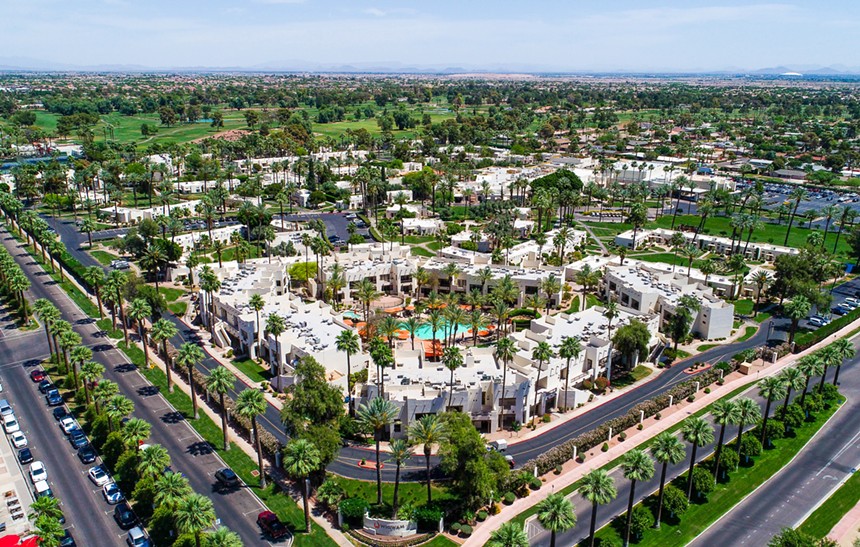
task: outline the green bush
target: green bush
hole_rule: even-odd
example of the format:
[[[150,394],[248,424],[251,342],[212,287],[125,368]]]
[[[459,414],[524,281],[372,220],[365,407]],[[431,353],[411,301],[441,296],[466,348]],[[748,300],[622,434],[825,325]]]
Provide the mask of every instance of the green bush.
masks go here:
[[[482,510],[483,511],[478,511],[477,515],[477,519],[478,521],[482,522],[486,520],[488,516],[487,512]]]
[[[359,527],[363,525],[363,517],[369,506],[368,502],[362,498],[348,498],[340,502],[339,509],[343,517],[344,521]]]
[[[463,537],[470,537],[473,531],[472,527],[469,525],[462,525],[460,529],[460,535]]]
[[[417,508],[413,513],[413,518],[417,523],[420,529],[429,530],[437,530],[439,520],[444,516],[444,512],[440,508],[423,506],[424,507]]]
[[[698,498],[703,498],[714,489],[714,477],[710,472],[699,465],[695,465],[693,472],[693,488]]]
[[[460,531],[462,525],[458,522],[455,522],[451,523],[450,528],[451,532],[455,535]]]
[[[602,453],[603,452],[607,452],[609,450],[609,446],[608,443],[604,442],[601,448]]]
[[[529,486],[532,490],[536,490],[540,489],[542,485],[542,481],[539,478],[535,477],[529,482]]]
[[[506,505],[511,505],[516,499],[516,495],[512,492],[506,492],[504,495],[503,500]]]
[[[555,468],[554,473],[557,475],[561,474],[561,473],[563,469],[561,465],[557,465]]]
[[[664,490],[663,510],[668,513],[669,518],[678,518],[689,508],[689,503],[686,494],[679,488],[669,483]]]
[[[762,446],[758,437],[748,433],[742,437],[741,444],[741,454],[747,462],[750,457],[754,457],[760,455],[762,451]]]

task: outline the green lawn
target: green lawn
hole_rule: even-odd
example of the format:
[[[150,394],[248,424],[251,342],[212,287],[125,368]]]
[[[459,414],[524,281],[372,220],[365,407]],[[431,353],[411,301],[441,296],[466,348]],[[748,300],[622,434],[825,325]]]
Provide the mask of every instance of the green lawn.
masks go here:
[[[695,349],[699,352],[703,352],[713,348],[717,346],[719,344],[704,344],[699,346]]]
[[[234,359],[232,364],[250,378],[253,382],[261,382],[267,380],[269,376],[268,370],[260,366],[254,361],[250,359]]]
[[[653,371],[648,367],[641,365],[639,365],[627,374],[617,377],[613,377],[612,381],[613,387],[624,387],[630,385],[643,379],[650,375]]]
[[[796,436],[776,441],[774,449],[766,450],[759,456],[754,458],[755,464],[749,467],[741,466],[731,474],[728,482],[718,484],[708,496],[706,502],[693,503],[678,523],[668,520],[663,522],[660,530],[648,529],[636,544],[643,547],[684,546],[700,534],[713,522],[730,510],[746,496],[785,466],[806,444],[827,419],[838,409],[839,405],[834,404],[827,410],[821,412],[815,422],[804,424],[797,432]],[[597,537],[612,544],[621,544],[620,528],[623,533],[623,520],[621,525],[613,524],[606,526],[598,532]],[[686,484],[683,475],[673,482]]]
[[[188,302],[174,302],[167,305],[167,308],[175,315],[180,317],[184,316],[187,310],[188,306]]]
[[[750,299],[741,299],[734,302],[735,314],[740,315],[747,316],[752,315],[753,310],[754,306],[754,301]]]
[[[428,257],[432,257],[436,256],[436,253],[431,252],[427,250],[422,247],[412,247],[411,250],[412,255],[417,256]]]
[[[173,302],[177,300],[188,291],[181,289],[165,287],[159,287],[159,291],[165,298],[169,302]]]
[[[367,481],[355,480],[338,477],[337,482],[344,487],[348,497],[360,497],[372,504],[376,503],[377,491],[375,481]],[[414,482],[401,482],[399,490],[399,501],[402,504],[408,503],[419,506],[426,504],[426,483]],[[449,500],[454,501],[455,497],[448,493],[446,489],[436,486],[432,486],[433,502]],[[393,498],[394,483],[382,482],[382,497],[384,503],[390,503]],[[409,465],[416,465],[423,462],[423,457],[414,456]],[[386,458],[386,454],[381,454],[381,458]]]
[[[860,473],[855,473],[836,491],[798,527],[799,530],[819,539],[826,536],[845,514],[855,506],[860,500]]]
[[[442,535],[436,535],[432,540],[428,542],[423,544],[422,547],[457,547],[459,544],[453,541]]]
[[[745,330],[744,334],[737,339],[738,342],[742,342],[747,340],[753,336],[758,330],[758,328],[753,326],[747,326]]]
[[[751,242],[769,243],[777,245],[783,245],[787,228],[786,224],[779,225],[767,223],[763,223],[761,229],[753,231]],[[729,224],[731,220],[729,217],[708,217],[702,232],[706,234],[727,237],[731,237],[732,229]],[[804,246],[808,235],[814,231],[821,233],[821,230],[812,230],[799,226],[800,221],[796,219],[788,240],[788,246],[799,248]],[[701,217],[693,215],[678,215],[675,226],[682,225],[698,226]],[[672,216],[664,216],[649,224],[649,228],[659,227],[664,228],[670,228],[672,223]],[[841,238],[837,247],[837,254],[843,254],[848,256],[853,254],[846,238]],[[829,240],[834,241],[834,235],[830,235]]]
[[[226,249],[222,252],[222,262],[226,262],[236,260],[236,253],[237,247],[233,246]],[[259,247],[256,245],[250,245],[250,257],[245,258],[260,258],[261,256]],[[213,261],[217,262],[217,257],[213,253],[212,255],[215,260]]]
[[[112,261],[117,259],[118,256],[108,252],[100,250],[93,250],[88,252],[94,258],[103,265],[109,265]]]

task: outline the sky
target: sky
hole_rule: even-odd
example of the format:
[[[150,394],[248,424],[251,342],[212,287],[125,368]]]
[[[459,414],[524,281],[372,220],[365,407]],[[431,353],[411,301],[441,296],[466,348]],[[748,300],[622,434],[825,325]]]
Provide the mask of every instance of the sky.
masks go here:
[[[860,66],[854,36],[860,25],[860,3],[856,0],[795,0],[772,2],[729,0],[557,0],[436,0],[421,2],[410,0],[0,0],[0,11],[4,20],[0,34],[0,65],[43,61],[74,66],[131,65],[154,68],[203,67],[284,68],[324,68],[341,65],[434,68],[459,67],[469,70],[542,71],[670,71],[753,70],[766,67]]]

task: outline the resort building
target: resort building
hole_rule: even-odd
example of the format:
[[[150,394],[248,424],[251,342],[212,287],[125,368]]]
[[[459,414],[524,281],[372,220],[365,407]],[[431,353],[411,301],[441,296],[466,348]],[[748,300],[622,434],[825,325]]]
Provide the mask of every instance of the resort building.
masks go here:
[[[661,228],[652,230],[639,230],[635,236],[635,249],[654,244],[668,246],[675,233],[680,233],[684,238],[687,244],[692,244],[703,251],[726,256],[741,253],[747,260],[773,262],[778,256],[786,254],[799,254],[799,249],[766,243],[733,241],[729,238],[704,234],[696,234],[692,232],[676,231]],[[634,230],[629,230],[616,236],[614,241],[616,245],[634,250]]]

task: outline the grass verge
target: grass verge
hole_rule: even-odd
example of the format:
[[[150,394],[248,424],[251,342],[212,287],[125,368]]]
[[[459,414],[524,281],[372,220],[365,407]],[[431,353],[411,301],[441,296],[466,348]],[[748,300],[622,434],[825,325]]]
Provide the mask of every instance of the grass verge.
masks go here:
[[[825,537],[846,513],[854,507],[860,500],[860,473],[855,473],[798,527],[800,531],[818,538]]]

